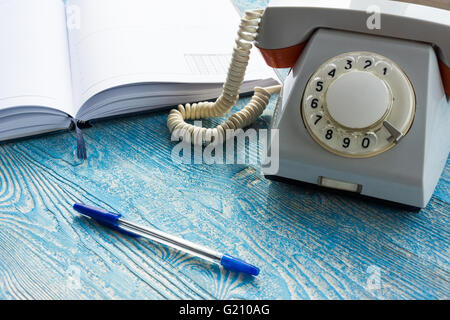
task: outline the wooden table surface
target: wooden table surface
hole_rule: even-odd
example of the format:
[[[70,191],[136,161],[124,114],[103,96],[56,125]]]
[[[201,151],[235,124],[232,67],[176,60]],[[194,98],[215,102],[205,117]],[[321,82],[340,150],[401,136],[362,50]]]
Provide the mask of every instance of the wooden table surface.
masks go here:
[[[172,143],[166,125],[167,111],[101,122],[84,131],[88,153],[88,161],[76,160],[76,138],[74,132],[64,132],[18,142],[0,145],[0,298],[44,298],[203,299],[245,298],[250,299],[330,299],[450,298],[449,273],[450,158],[432,199],[426,208],[418,212],[375,200],[321,191],[306,185],[296,186],[264,179],[258,165],[197,165],[175,164],[171,159]],[[261,267],[261,275],[253,278],[226,271],[197,259],[152,243],[123,236],[80,217],[72,209],[73,202],[84,202],[104,207],[123,214],[129,220],[153,226],[202,244],[246,259]],[[276,96],[255,127],[265,127],[270,120]],[[238,1],[240,9],[262,5],[265,1],[253,3]],[[241,107],[249,99],[241,99],[237,107]],[[254,152],[254,146],[249,145],[249,153]]]

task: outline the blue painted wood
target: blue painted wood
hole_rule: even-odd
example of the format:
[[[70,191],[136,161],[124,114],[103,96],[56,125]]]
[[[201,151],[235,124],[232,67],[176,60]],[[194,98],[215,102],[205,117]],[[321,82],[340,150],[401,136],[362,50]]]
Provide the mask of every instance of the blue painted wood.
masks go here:
[[[19,142],[0,145],[0,288],[0,298],[81,298],[170,299],[174,298],[219,299],[229,298],[270,299],[352,298],[361,299],[420,298],[450,299],[449,272],[449,214],[450,158],[432,200],[426,208],[418,212],[365,198],[358,198],[320,191],[308,186],[295,186],[268,180],[261,175],[259,165],[197,165],[175,164],[171,161],[172,143],[166,125],[167,111],[97,123],[85,132],[89,158],[84,162],[76,159],[76,137],[74,132],[65,132]],[[79,217],[70,207],[76,201],[90,203],[122,213],[129,220],[154,226],[196,242],[246,259],[261,267],[263,273],[255,279],[223,270],[195,258],[146,241],[128,238]],[[254,127],[265,127],[270,120],[276,96],[269,108]],[[238,1],[239,9],[262,6],[266,1]],[[255,145],[248,145],[250,154],[256,155]],[[239,108],[249,99],[240,99]]]

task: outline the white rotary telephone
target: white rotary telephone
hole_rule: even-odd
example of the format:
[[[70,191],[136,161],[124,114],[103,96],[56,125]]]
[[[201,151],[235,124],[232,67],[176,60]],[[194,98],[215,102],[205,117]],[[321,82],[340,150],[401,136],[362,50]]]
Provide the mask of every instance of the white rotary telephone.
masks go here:
[[[183,120],[220,116],[229,111],[236,101],[253,40],[270,66],[277,68],[292,68],[284,84],[272,121],[271,129],[279,129],[279,141],[270,141],[279,144],[279,170],[277,176],[349,191],[418,207],[425,207],[433,192],[448,157],[450,142],[450,11],[419,5],[387,0],[311,0],[295,1],[279,0],[271,2],[266,9],[247,12],[242,21],[224,91],[217,101],[181,106],[169,114],[168,125],[170,130],[185,129],[194,143],[222,142],[227,138],[225,130],[245,127],[254,121],[263,111],[271,94],[278,91],[280,87],[256,88],[254,97],[246,107],[215,128],[210,129],[194,127]],[[379,25],[368,23],[372,14],[378,14]]]

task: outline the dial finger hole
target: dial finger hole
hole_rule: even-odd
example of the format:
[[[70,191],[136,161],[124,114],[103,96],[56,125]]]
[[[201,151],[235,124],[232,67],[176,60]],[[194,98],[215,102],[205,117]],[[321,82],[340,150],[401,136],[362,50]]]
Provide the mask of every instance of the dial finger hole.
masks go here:
[[[315,131],[321,131],[323,127],[327,124],[327,122],[324,118],[324,113],[322,112],[317,112],[310,115],[309,120],[310,127]]]
[[[377,141],[377,136],[375,133],[371,132],[364,135],[360,138],[359,145],[361,151],[364,152],[369,152],[369,151],[374,149],[376,145]]]
[[[336,137],[338,134],[336,128],[330,125],[327,125],[323,127],[321,131],[321,139],[327,143],[328,144],[333,144],[336,139]]]
[[[308,109],[321,110],[322,108],[322,100],[320,96],[318,95],[311,95],[307,98],[306,103],[306,105],[310,108]]]
[[[358,152],[357,143],[357,138],[358,137],[353,134],[345,133],[341,135],[340,140],[337,147],[340,151],[345,152],[351,154]]]
[[[352,56],[347,56],[339,62],[343,72],[346,72],[351,71],[355,69],[356,59]]]
[[[336,64],[332,63],[328,64],[322,69],[321,76],[328,81],[333,81],[338,75],[338,68]]]
[[[317,94],[321,94],[325,91],[326,87],[326,83],[324,79],[321,77],[315,77],[312,82],[311,84],[311,88],[313,92]]]
[[[363,71],[367,71],[371,69],[375,66],[375,58],[371,56],[363,55],[364,56],[359,56],[357,60],[357,67],[358,69]]]
[[[392,66],[388,63],[384,61],[380,61],[375,64],[375,69],[377,73],[381,76],[389,76],[392,70]]]

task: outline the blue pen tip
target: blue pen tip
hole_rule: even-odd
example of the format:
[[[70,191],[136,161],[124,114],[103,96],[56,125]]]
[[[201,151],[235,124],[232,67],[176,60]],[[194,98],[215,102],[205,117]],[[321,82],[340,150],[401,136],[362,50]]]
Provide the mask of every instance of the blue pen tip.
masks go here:
[[[240,259],[233,257],[229,255],[226,254],[222,256],[220,263],[223,267],[233,271],[245,273],[251,275],[256,276],[260,273],[260,269],[259,268],[244,261]]]

